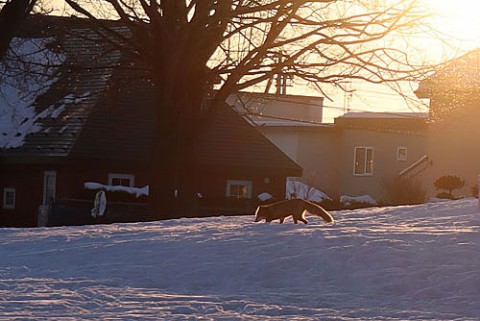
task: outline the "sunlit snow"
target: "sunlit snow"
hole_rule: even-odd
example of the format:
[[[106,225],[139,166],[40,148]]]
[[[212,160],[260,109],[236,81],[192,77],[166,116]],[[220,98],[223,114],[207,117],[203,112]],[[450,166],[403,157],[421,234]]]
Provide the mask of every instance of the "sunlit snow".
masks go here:
[[[113,192],[120,191],[128,193],[136,196],[137,197],[144,196],[148,196],[149,192],[149,186],[147,185],[143,187],[139,188],[140,187],[131,187],[119,185],[107,185],[95,182],[85,182],[84,184],[84,188],[86,189],[97,190],[103,190]]]
[[[309,225],[286,223],[253,223],[253,216],[184,219],[145,223],[26,229],[0,229],[0,320],[337,320],[345,321],[360,320],[480,320],[480,217],[476,198],[421,205],[332,212],[337,221],[336,226],[326,225],[319,219],[311,216]]]
[[[321,203],[324,199],[331,199],[327,194],[307,184],[297,180],[291,179],[286,180],[286,199],[296,198],[300,198],[315,202]]]
[[[367,204],[376,205],[377,203],[375,199],[369,195],[354,196],[342,195],[340,198],[340,202],[344,204],[345,206],[349,206],[355,203],[363,203]]]

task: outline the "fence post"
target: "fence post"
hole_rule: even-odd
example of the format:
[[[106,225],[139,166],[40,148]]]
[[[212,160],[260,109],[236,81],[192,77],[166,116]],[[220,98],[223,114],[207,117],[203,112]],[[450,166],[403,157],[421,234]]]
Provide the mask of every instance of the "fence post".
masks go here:
[[[479,213],[480,211],[480,174],[478,174],[477,179],[477,194],[478,208]]]

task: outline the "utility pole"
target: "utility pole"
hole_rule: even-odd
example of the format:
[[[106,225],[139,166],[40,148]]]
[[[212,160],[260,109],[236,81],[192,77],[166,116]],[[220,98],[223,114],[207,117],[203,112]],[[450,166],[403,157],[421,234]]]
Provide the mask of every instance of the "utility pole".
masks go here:
[[[351,89],[351,85],[352,85],[351,81],[346,81],[345,83],[345,87],[343,88],[344,92],[343,112],[344,114],[350,111],[350,106],[353,95],[354,90]]]

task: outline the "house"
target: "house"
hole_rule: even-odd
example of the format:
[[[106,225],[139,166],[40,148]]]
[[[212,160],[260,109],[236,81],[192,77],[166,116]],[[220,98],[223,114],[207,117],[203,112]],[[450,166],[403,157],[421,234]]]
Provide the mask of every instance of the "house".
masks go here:
[[[154,88],[146,75],[139,77],[129,69],[121,68],[122,53],[108,47],[81,25],[70,26],[68,18],[37,17],[28,25],[29,30],[15,38],[7,58],[1,63],[0,94],[0,109],[2,113],[0,148],[0,188],[1,192],[0,226],[36,226],[38,214],[44,219],[46,211],[50,213],[48,225],[93,223],[89,215],[98,188],[106,188],[108,204],[105,222],[146,220],[151,218],[145,210],[146,194],[141,193],[149,183],[150,152],[153,136],[155,113]],[[201,210],[204,215],[223,214],[251,214],[259,201],[256,196],[266,192],[277,197],[284,197],[286,176],[301,176],[302,169],[234,111],[229,108],[220,108],[210,120],[208,129],[200,135],[200,188],[199,192]],[[44,68],[32,74],[16,68],[23,65],[32,68]],[[68,37],[62,32],[62,26],[68,27]],[[125,192],[110,192],[119,189]]]
[[[335,169],[338,157],[337,152],[338,139],[339,135],[332,124],[323,123],[323,97],[299,95],[281,95],[265,93],[241,92],[229,97],[227,103],[240,113],[245,114],[253,125],[295,162],[302,165],[303,175],[292,179],[299,180],[311,187],[319,188],[328,195],[335,195],[336,189],[337,174]]]
[[[247,114],[249,118],[256,122],[277,120],[294,121],[303,121],[311,123],[322,123],[323,119],[323,104],[324,98],[314,96],[283,94],[281,95],[268,93],[250,92],[239,92],[228,97],[226,103],[234,108],[240,113]]]
[[[427,115],[415,113],[394,113],[366,112],[364,113],[348,113],[335,119],[335,124],[340,134],[339,142],[338,183],[338,193],[347,196],[357,196],[368,195],[380,203],[396,203],[405,201],[398,198],[400,178],[412,179],[429,164],[429,160],[426,156],[426,142],[428,130]]]
[[[316,188],[324,192],[331,197],[336,197],[338,192],[338,170],[337,165],[340,157],[338,148],[340,136],[338,129],[332,124],[319,124],[297,121],[269,121],[256,121],[257,128],[261,132],[271,141],[276,145],[286,154],[303,168],[303,174],[301,178],[290,178],[301,181],[309,186]]]
[[[243,93],[230,97],[229,101],[233,108],[246,114],[252,123],[271,141],[304,169],[302,177],[290,178],[304,183],[311,187],[322,191],[334,199],[352,199],[367,196],[372,200],[382,203],[403,202],[397,196],[391,195],[396,185],[412,179],[429,166],[430,160],[426,155],[427,115],[420,113],[382,113],[378,112],[348,113],[335,119],[335,123],[323,123],[323,99],[319,97],[288,95],[277,95],[258,93]]]
[[[478,187],[478,176],[480,172],[480,146],[478,139],[480,132],[480,103],[479,99],[480,91],[480,50],[477,49],[451,61],[433,75],[420,83],[416,93],[419,98],[430,98],[430,111],[433,118],[430,126],[426,152],[432,161],[432,167],[422,176],[428,187],[429,195],[434,196],[441,191],[435,189],[434,183],[438,178],[448,175],[456,176],[465,181],[465,186],[460,190],[454,192],[455,197],[477,195]]]

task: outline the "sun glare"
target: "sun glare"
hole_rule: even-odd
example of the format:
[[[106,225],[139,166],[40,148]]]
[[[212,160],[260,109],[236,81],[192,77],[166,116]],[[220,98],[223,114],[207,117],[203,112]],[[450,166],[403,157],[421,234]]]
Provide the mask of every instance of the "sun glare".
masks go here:
[[[465,51],[480,47],[480,20],[478,17],[480,10],[480,0],[422,0],[424,4],[429,10],[433,12],[434,16],[432,20],[433,27],[444,35],[443,40],[451,47],[449,50]]]

